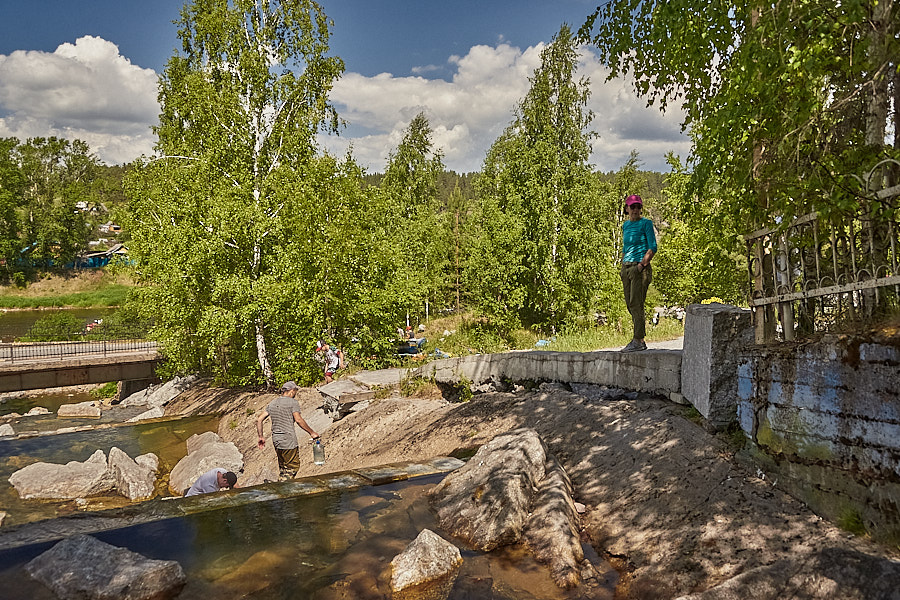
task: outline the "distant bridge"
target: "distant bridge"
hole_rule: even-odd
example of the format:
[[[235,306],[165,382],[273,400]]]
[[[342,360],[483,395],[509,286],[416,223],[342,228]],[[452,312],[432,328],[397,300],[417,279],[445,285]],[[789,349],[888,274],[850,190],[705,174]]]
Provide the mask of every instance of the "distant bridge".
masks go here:
[[[116,381],[143,381],[155,379],[155,367],[160,359],[156,343],[144,340],[97,340],[99,341],[0,344],[0,392],[7,392]]]

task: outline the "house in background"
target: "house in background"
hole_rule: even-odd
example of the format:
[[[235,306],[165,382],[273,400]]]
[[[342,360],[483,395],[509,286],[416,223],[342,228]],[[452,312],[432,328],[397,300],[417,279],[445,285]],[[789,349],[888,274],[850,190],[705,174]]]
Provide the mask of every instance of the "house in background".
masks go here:
[[[104,267],[114,260],[128,260],[127,249],[122,243],[113,246],[107,250],[88,253],[81,256],[67,266],[73,268],[97,268]]]

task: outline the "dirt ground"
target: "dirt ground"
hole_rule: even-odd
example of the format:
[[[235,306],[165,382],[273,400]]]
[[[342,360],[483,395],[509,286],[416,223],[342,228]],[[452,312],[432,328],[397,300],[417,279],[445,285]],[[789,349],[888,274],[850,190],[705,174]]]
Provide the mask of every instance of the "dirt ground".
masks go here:
[[[762,572],[766,585],[779,573],[790,590],[775,591],[771,598],[898,597],[866,589],[870,563],[883,566],[889,550],[843,532],[765,480],[746,470],[734,458],[734,448],[687,418],[686,408],[657,398],[645,396],[608,401],[549,386],[545,390],[478,394],[465,404],[449,404],[432,388],[413,398],[394,396],[373,401],[367,409],[347,416],[324,430],[320,396],[315,389],[304,389],[298,396],[304,417],[322,433],[328,458],[324,466],[313,465],[308,437],[298,429],[310,459],[297,475],[303,476],[440,456],[487,442],[500,433],[519,427],[534,427],[565,468],[575,487],[575,500],[587,506],[582,522],[584,537],[622,572],[620,595],[624,598],[673,598],[706,590],[739,574]],[[199,386],[176,398],[166,413],[221,412],[219,435],[236,444],[244,456],[245,468],[238,485],[245,486],[277,479],[277,466],[271,445],[260,451],[256,444],[256,416],[275,395],[249,390],[221,390]],[[850,574],[838,574],[822,556],[834,556],[839,564],[860,563]],[[858,593],[834,596],[834,589],[858,589]],[[891,574],[898,563],[887,562]],[[803,592],[812,586],[818,593]]]

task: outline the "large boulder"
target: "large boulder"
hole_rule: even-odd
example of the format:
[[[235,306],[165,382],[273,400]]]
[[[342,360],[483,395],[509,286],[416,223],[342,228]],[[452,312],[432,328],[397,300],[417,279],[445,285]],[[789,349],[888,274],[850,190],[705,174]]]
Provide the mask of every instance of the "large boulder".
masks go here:
[[[207,431],[197,434],[193,434],[187,439],[186,444],[187,453],[190,454],[196,451],[203,446],[207,444],[220,443],[223,441],[217,433],[212,431]]]
[[[445,600],[449,595],[458,575],[460,566],[463,561],[458,548],[430,530],[424,529],[411,544],[391,561],[392,572],[391,585],[393,600],[417,600],[425,598],[429,600]]]
[[[61,405],[57,412],[57,416],[63,418],[101,418],[101,410],[97,401],[87,401],[79,403]]]
[[[217,434],[214,439],[210,437],[205,438],[208,442],[198,446],[191,444],[189,453],[177,463],[170,473],[169,484],[170,490],[173,494],[180,495],[195,482],[199,476],[211,469],[219,467],[237,473],[243,469],[243,456],[234,443],[218,441]]]
[[[586,560],[580,539],[580,519],[572,497],[573,487],[565,471],[548,451],[534,429],[519,429],[497,437],[480,448],[464,467],[450,474],[430,492],[431,505],[435,509],[440,526],[449,534],[465,541],[480,550],[489,551],[499,546],[524,541],[538,560],[547,565],[554,580],[559,587],[570,588],[583,584],[593,585],[597,574],[590,561]]]
[[[5,424],[0,425],[0,437],[15,436],[16,434],[12,426],[8,423],[3,423]]]
[[[179,563],[172,561],[153,560],[124,548],[120,548],[107,544],[87,535],[78,535],[62,541],[30,562],[25,567],[26,572],[49,588],[61,599],[98,600],[166,600],[174,598],[180,593],[186,582],[186,577]]]
[[[157,472],[159,468],[159,457],[155,454],[151,453],[147,453],[138,456],[134,459],[137,464],[142,465],[146,467],[155,472]]]
[[[463,540],[478,550],[489,551],[500,546],[517,542],[523,533],[531,506],[531,500],[544,477],[547,452],[542,440],[533,429],[518,429],[495,438],[486,444],[461,468],[449,474],[429,493],[431,506],[435,510],[440,527],[451,535]]]
[[[573,487],[568,476],[554,456],[550,455],[546,463],[545,478],[541,481],[531,506],[531,513],[525,527],[524,540],[536,558],[550,568],[551,575],[558,586],[565,588],[571,588],[581,584],[583,576],[589,573],[593,579],[596,575],[592,565],[585,558],[580,537],[580,519],[572,497]]]
[[[150,419],[159,418],[163,417],[165,414],[165,409],[160,406],[156,406],[137,415],[127,420],[126,422],[137,422]]]
[[[89,459],[83,462],[72,461],[63,465],[39,462],[27,466],[13,473],[8,479],[22,499],[40,498],[73,499],[108,493],[115,488],[116,482],[108,468],[106,457],[102,450],[97,450]]]
[[[119,404],[124,407],[141,406],[160,407],[164,406],[181,393],[193,385],[200,378],[195,375],[191,375],[184,377],[177,377],[167,382],[158,385],[154,385],[134,393],[123,399]]]
[[[117,492],[131,500],[137,500],[149,498],[154,495],[156,478],[156,468],[151,468],[146,464],[140,464],[131,458],[123,451],[116,447],[112,447],[109,454],[108,463],[112,475],[115,479]]]

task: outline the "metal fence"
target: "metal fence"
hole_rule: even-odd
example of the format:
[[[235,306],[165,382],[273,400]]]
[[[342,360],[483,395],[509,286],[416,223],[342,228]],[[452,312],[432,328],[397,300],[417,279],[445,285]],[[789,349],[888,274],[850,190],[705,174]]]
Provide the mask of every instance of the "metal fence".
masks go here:
[[[900,184],[873,192],[870,188],[883,183],[885,172],[900,167],[900,161],[888,160],[880,163],[863,178],[858,178],[862,188],[859,210],[841,221],[823,222],[816,213],[804,215],[786,226],[761,229],[746,236],[751,281],[753,285],[750,307],[753,311],[757,344],[781,339],[791,341],[799,334],[831,330],[842,322],[858,322],[871,316],[886,305],[896,305],[900,294],[900,227],[896,214],[890,210],[900,195]]]
[[[44,360],[63,359],[81,356],[100,356],[104,357],[115,354],[143,352],[155,352],[157,348],[157,342],[137,339],[126,340],[107,340],[85,341],[18,343],[6,343],[0,344],[0,360],[14,362],[22,362],[36,360]]]
[[[789,342],[798,334],[832,330],[840,322],[864,320],[886,304],[896,304],[900,291],[900,228],[896,216],[883,208],[894,198],[900,197],[900,185],[867,194],[858,212],[839,223],[822,221],[815,212],[796,219],[786,227],[765,228],[746,236],[752,292],[749,304],[753,311],[757,343],[766,343],[781,338]],[[860,179],[864,184],[873,178],[874,169],[866,180]]]

